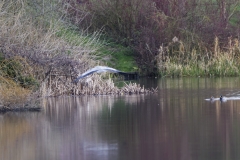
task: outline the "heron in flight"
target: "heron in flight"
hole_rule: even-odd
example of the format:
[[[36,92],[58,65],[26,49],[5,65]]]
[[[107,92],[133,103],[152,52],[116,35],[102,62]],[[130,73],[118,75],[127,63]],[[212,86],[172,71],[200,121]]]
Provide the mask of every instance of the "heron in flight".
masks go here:
[[[116,69],[110,67],[104,66],[97,66],[93,68],[88,70],[79,76],[78,76],[76,80],[74,80],[74,83],[80,82],[78,81],[83,78],[96,72],[97,73],[107,72],[116,73],[123,75],[127,75],[128,73],[120,71]]]

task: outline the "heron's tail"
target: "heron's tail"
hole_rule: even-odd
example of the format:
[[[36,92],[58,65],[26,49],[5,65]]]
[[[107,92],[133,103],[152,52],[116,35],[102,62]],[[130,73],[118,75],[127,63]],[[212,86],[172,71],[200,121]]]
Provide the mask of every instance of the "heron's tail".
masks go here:
[[[126,72],[118,72],[118,74],[126,76],[124,75],[128,75],[128,73]]]

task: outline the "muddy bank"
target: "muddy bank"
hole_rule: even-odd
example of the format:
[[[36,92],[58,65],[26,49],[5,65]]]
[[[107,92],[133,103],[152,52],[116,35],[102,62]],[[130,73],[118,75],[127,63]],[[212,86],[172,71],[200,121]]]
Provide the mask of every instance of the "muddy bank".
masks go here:
[[[41,111],[41,107],[37,106],[31,106],[27,105],[21,106],[6,106],[0,105],[0,113],[11,112],[37,112]]]

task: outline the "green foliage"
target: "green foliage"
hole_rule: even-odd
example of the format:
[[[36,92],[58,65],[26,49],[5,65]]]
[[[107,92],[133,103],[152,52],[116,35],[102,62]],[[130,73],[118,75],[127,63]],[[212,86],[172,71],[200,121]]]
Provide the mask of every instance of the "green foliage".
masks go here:
[[[30,88],[32,89],[37,87],[38,85],[37,81],[33,76],[31,73],[32,68],[29,66],[25,59],[19,57],[15,57],[10,59],[5,59],[1,58],[0,61],[0,76],[3,77],[9,78],[11,79],[21,86],[25,88]]]
[[[12,80],[8,78],[2,77],[0,74],[0,101],[1,105],[4,105],[4,107],[10,108],[24,104],[28,99],[31,93],[31,91],[30,89],[21,87],[21,86]]]

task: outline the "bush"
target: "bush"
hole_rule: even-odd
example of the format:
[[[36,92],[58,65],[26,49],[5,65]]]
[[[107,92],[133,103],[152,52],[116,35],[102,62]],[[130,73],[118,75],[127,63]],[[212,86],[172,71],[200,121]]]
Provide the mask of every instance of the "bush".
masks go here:
[[[21,57],[14,57],[10,59],[0,59],[0,72],[2,77],[5,77],[11,79],[21,86],[25,88],[34,89],[34,88],[36,89],[38,85],[37,81],[34,77],[32,69],[26,61],[27,60]]]

